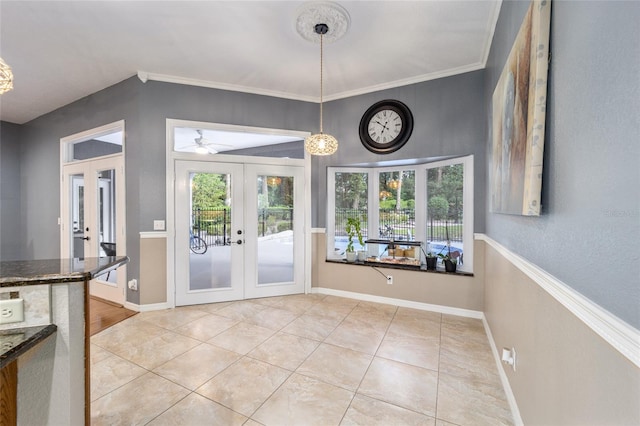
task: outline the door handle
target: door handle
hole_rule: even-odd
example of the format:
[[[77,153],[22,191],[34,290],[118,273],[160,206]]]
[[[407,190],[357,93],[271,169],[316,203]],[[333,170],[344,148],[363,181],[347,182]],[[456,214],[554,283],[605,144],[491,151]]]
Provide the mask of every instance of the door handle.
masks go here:
[[[243,242],[243,240],[239,239],[238,239],[236,243],[239,245],[241,245]]]
[[[89,241],[90,239],[90,237],[88,236],[84,237],[81,238],[84,240]]]

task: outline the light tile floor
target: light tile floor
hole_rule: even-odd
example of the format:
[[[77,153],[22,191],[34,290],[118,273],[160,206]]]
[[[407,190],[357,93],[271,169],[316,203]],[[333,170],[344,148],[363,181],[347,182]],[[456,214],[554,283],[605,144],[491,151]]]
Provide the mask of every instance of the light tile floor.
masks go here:
[[[481,320],[316,294],[288,296],[186,307],[138,314],[92,337],[91,342],[92,425],[144,424],[155,425],[422,425],[440,426],[463,425],[512,425],[513,420]]]

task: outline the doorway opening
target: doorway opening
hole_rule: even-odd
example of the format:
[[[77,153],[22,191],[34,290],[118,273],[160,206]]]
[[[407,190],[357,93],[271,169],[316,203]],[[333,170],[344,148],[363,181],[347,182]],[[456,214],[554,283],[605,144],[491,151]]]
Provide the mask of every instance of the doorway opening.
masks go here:
[[[61,139],[61,212],[60,221],[61,243],[61,257],[72,258],[79,266],[87,257],[108,257],[126,253],[124,149],[124,120]],[[125,292],[126,270],[124,266],[116,270],[92,280],[90,284],[90,295],[123,305],[126,298]]]
[[[170,307],[307,292],[310,285],[310,231],[309,167],[310,159],[305,158],[303,140],[309,133],[175,120],[167,120],[168,176],[167,198],[168,202],[167,218],[168,236],[168,270],[167,297]]]

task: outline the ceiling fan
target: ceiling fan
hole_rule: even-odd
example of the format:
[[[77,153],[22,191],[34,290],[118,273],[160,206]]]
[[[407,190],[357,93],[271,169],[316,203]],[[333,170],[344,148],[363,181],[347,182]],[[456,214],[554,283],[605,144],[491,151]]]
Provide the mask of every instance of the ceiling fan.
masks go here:
[[[198,129],[196,131],[199,136],[194,139],[195,144],[191,146],[195,148],[195,152],[199,154],[217,154],[219,151],[214,148],[213,145],[217,146],[228,147],[233,147],[232,145],[216,142],[211,141],[207,139],[203,136],[203,131]]]

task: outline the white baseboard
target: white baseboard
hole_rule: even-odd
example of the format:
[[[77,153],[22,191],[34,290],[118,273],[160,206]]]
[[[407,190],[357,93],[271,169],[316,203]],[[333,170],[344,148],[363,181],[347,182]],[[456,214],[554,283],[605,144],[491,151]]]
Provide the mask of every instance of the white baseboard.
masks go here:
[[[484,316],[482,312],[478,311],[463,309],[412,301],[408,300],[391,298],[366,294],[333,289],[321,287],[312,287],[311,292],[314,293],[330,295],[378,303],[387,304],[416,309],[465,317],[471,318],[482,319]]]
[[[475,234],[475,239],[484,241],[525,274],[555,299],[613,347],[637,366],[640,367],[640,331],[623,321],[536,265],[514,253],[491,238],[483,234]]]
[[[504,366],[501,361],[500,353],[497,348],[488,323],[484,314],[482,319],[485,331],[487,335],[502,384],[512,413],[514,424],[516,426],[524,426],[523,420],[522,420],[515,396],[512,390],[508,379],[504,370]]]
[[[145,312],[149,311],[162,310],[171,308],[167,302],[152,304],[148,304],[142,305],[136,304],[129,302],[125,302],[124,305],[125,308],[137,312]]]

